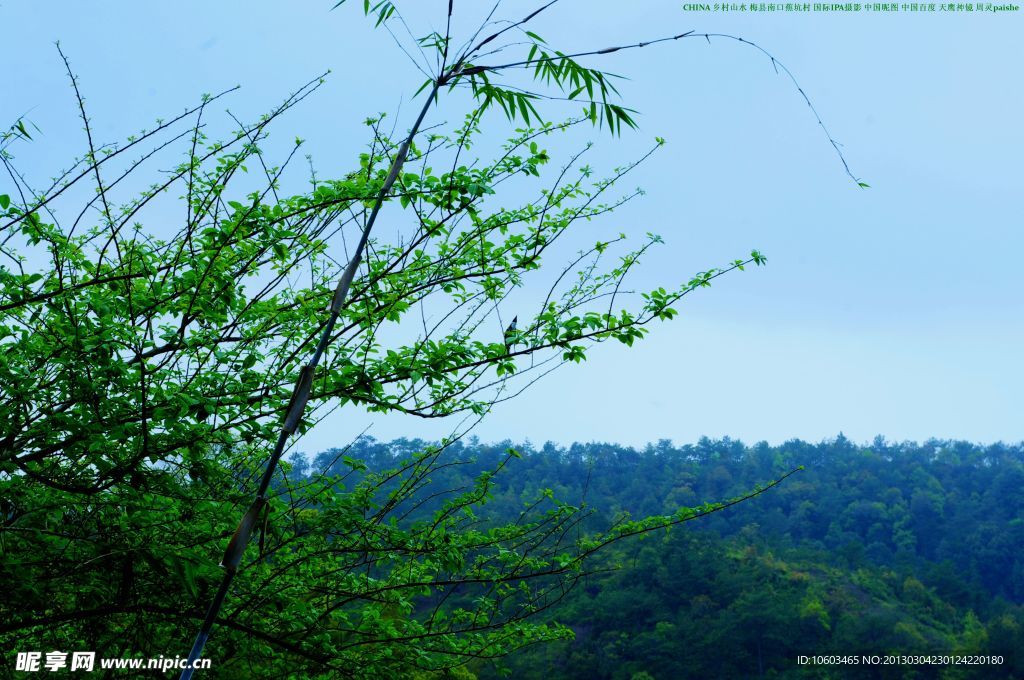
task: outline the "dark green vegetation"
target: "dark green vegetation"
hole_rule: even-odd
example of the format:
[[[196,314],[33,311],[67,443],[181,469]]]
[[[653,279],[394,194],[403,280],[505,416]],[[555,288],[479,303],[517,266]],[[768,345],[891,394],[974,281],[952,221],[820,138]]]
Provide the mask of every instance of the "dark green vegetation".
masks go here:
[[[595,529],[613,524],[622,512],[660,514],[709,499],[729,497],[800,463],[807,468],[767,493],[686,526],[611,546],[588,570],[618,569],[585,577],[545,615],[570,625],[576,639],[528,648],[503,661],[515,677],[582,678],[738,678],[751,677],[1024,678],[1024,482],[1024,445],[982,447],[960,442],[930,441],[922,445],[876,442],[863,448],[842,437],[816,446],[796,440],[777,447],[708,440],[676,449],[665,441],[641,451],[604,444],[576,444],[569,448],[516,446],[523,456],[494,478],[491,497],[479,514],[504,521],[515,520],[526,504],[550,490],[555,498],[593,508],[584,525]],[[996,654],[1006,657],[1003,666],[868,668],[846,667],[828,672],[797,667],[798,654]],[[447,468],[434,476],[439,486],[457,488],[502,460],[509,443],[493,446],[455,444],[455,459],[475,458],[475,464]],[[387,444],[361,440],[346,453],[376,467],[422,444],[403,440]],[[498,676],[497,666],[481,664],[472,667],[480,677]]]

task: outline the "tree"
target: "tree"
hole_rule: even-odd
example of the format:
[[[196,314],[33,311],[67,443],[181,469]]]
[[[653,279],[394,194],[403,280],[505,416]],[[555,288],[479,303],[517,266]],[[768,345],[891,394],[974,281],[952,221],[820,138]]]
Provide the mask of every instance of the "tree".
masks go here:
[[[203,97],[198,105],[118,145],[96,144],[75,74],[65,60],[85,130],[87,150],[48,186],[38,187],[17,171],[11,145],[31,138],[21,120],[4,137],[1,155],[12,188],[1,196],[0,339],[0,495],[3,499],[4,639],[23,647],[95,649],[105,654],[169,655],[184,644],[182,633],[204,618],[220,626],[209,653],[225,676],[358,675],[438,671],[571,634],[565,627],[532,619],[572,589],[594,553],[612,543],[717,511],[740,499],[638,520],[621,518],[597,535],[577,531],[591,510],[540,492],[515,523],[482,525],[474,511],[490,494],[492,477],[520,454],[511,450],[469,488],[433,489],[430,474],[459,461],[450,454],[475,421],[562,362],[583,362],[589,343],[616,340],[630,347],[655,320],[670,320],[680,299],[722,275],[765,260],[759,252],[698,274],[680,286],[633,294],[624,287],[628,275],[659,238],[651,233],[630,249],[625,235],[585,242],[542,291],[506,343],[501,303],[538,276],[554,243],[640,194],[613,194],[614,186],[663,142],[599,180],[577,152],[559,171],[549,171],[545,139],[566,129],[590,123],[616,134],[635,126],[630,110],[615,101],[613,77],[579,60],[657,41],[566,56],[525,28],[549,4],[481,39],[483,28],[458,50],[447,30],[418,40],[437,60],[421,90],[422,109],[406,135],[394,139],[379,116],[366,120],[369,143],[350,174],[325,181],[312,172],[308,191],[285,192],[286,173],[303,142],[276,165],[262,149],[275,119],[313,94],[324,79],[311,80],[256,122],[242,124],[220,142],[208,136],[209,106],[231,92]],[[339,452],[348,474],[289,478],[277,469],[288,442],[331,409],[347,406],[432,418],[466,414],[468,425],[379,471]],[[498,153],[474,163],[466,161],[492,109],[518,125]],[[473,107],[454,130],[423,126],[434,102],[451,91],[468,91]],[[540,117],[545,95],[581,102],[584,114],[555,124]],[[493,207],[498,189],[533,182],[535,197],[514,207]],[[166,234],[149,222],[157,207],[178,197],[178,230]],[[185,157],[140,192],[141,173],[174,150]],[[364,3],[364,11],[383,26],[398,13],[393,2]],[[392,241],[372,232],[381,211],[405,226]],[[536,90],[524,90],[504,78],[519,68],[531,72]],[[518,48],[524,58],[496,65],[484,60]],[[418,511],[424,497],[445,499],[429,516]],[[249,166],[263,178],[252,190]]]

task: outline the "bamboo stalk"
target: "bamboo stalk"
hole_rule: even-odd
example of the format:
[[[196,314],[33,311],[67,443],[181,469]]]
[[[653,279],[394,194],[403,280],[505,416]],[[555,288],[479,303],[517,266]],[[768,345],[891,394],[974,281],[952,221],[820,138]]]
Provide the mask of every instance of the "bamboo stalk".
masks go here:
[[[390,170],[376,198],[370,215],[363,229],[357,248],[338,283],[330,307],[330,314],[311,359],[301,369],[273,451],[268,460],[253,502],[243,516],[226,549],[220,565],[225,571],[219,588],[209,607],[188,658],[188,663],[180,676],[180,680],[191,680],[194,663],[201,655],[256,525],[260,514],[268,502],[266,495],[288,439],[297,430],[309,398],[315,371],[330,342],[331,334],[343,308],[351,285],[362,259],[367,242],[380,210],[406,159],[413,140],[437,94],[438,88],[457,73],[460,65],[456,64],[449,72],[435,80],[431,91],[409,133],[392,162]]]

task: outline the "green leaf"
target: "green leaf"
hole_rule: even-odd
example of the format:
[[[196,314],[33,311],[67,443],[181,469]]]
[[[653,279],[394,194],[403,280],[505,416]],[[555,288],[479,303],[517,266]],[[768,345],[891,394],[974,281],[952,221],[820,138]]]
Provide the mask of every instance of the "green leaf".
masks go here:
[[[17,129],[25,139],[32,140],[31,136],[28,132],[26,128],[23,120],[19,119],[16,123],[15,126]]]
[[[433,79],[427,79],[416,91],[413,96],[415,98],[419,94],[425,89],[433,84]]]

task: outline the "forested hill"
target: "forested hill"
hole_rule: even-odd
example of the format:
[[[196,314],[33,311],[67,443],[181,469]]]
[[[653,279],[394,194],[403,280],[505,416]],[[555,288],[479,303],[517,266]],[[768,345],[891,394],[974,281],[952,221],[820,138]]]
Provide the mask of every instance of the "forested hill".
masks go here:
[[[590,524],[604,527],[625,510],[635,516],[672,513],[678,508],[735,497],[800,465],[806,468],[760,496],[663,534],[618,545],[601,560],[622,568],[609,575],[590,578],[549,613],[575,630],[576,641],[525,650],[506,662],[517,676],[555,678],[828,677],[795,664],[798,654],[954,653],[1001,653],[1007,660],[1000,667],[917,668],[918,675],[885,674],[877,669],[845,669],[839,677],[1024,677],[1024,573],[1024,444],[983,446],[954,441],[856,444],[841,436],[818,445],[800,441],[748,446],[728,438],[678,447],[664,440],[641,450],[608,444],[554,444],[456,442],[445,455],[473,463],[440,469],[433,481],[451,488],[468,485],[478,473],[496,467],[511,447],[521,454],[496,475],[485,512],[496,519],[516,519],[525,503],[549,488],[555,498],[596,509]],[[404,439],[383,443],[366,437],[343,453],[381,469],[424,448],[425,442]],[[311,472],[334,461],[334,473],[350,470],[336,450],[296,461],[295,473]],[[496,673],[495,665],[474,669],[481,677]]]

